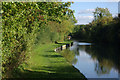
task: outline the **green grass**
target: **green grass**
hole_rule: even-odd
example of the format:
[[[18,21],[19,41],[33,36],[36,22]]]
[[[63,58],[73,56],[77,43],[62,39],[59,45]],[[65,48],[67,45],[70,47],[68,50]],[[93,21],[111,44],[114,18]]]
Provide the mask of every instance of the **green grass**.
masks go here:
[[[54,49],[58,46],[62,45],[62,43],[60,44],[48,43],[50,44],[43,44],[42,46],[42,44],[35,46],[35,47],[32,51],[31,58],[27,60],[27,64],[25,65],[23,65],[23,69],[20,71],[19,72],[19,77],[22,78],[45,78],[43,79],[47,78],[46,79],[60,78],[64,79],[62,78],[86,78],[76,69],[68,62],[67,61],[63,56],[60,55],[62,54],[54,52]],[[70,42],[66,42],[63,44],[65,44]],[[80,79],[83,80],[85,79]]]

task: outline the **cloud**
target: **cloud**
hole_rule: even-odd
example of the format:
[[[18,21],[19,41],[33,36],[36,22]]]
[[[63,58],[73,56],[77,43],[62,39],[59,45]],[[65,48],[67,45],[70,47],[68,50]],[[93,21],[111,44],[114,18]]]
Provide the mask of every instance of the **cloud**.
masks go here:
[[[118,13],[114,13],[113,15],[112,13],[112,17],[118,17]]]
[[[91,14],[96,10],[94,9],[85,9],[87,10],[82,10],[77,13],[79,14]]]
[[[74,24],[77,25],[85,25],[89,23],[84,23],[78,22]]]
[[[78,21],[75,25],[82,24],[87,24],[93,20],[94,18],[94,16],[80,16],[76,17],[77,22]]]
[[[83,16],[79,15],[81,16],[77,16],[76,19],[78,21],[75,25],[83,24],[87,24],[93,20],[95,18],[92,16]],[[94,9],[84,9],[86,10],[81,10],[77,13],[80,14],[91,14],[96,10]]]
[[[88,20],[95,18],[92,16],[78,16],[77,19],[80,20],[78,19],[83,20],[90,19]]]

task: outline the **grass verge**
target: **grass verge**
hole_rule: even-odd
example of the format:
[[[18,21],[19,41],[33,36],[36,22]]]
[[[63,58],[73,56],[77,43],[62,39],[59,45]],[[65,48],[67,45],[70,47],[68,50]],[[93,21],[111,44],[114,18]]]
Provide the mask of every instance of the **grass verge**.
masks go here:
[[[59,46],[63,44],[61,43],[65,44],[70,42],[62,42],[59,44],[50,43],[48,44],[40,44],[36,46],[35,47],[32,51],[32,55],[31,53],[30,57],[31,55],[30,59],[27,60],[27,64],[23,64],[22,67],[22,69],[17,72],[19,75],[18,77],[21,78],[35,78],[39,79],[37,78],[46,79],[59,79],[57,78],[62,79],[66,78],[73,79],[85,80],[87,80],[82,78],[85,78],[84,75],[83,75],[75,68],[59,53],[54,52],[54,49]],[[17,75],[15,76],[17,77]]]

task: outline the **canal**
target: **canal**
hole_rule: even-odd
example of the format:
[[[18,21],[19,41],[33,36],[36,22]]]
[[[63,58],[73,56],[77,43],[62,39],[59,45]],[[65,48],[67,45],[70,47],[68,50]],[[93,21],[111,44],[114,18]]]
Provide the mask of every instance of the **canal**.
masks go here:
[[[119,59],[120,61],[118,54],[119,56],[119,51],[118,47],[113,46],[97,45],[89,43],[81,42],[74,41],[73,44],[74,45],[69,48],[69,49],[61,51],[61,54],[76,68],[82,73],[84,74],[87,79],[88,77],[88,80],[91,78],[114,78],[115,80],[118,79],[120,70]]]

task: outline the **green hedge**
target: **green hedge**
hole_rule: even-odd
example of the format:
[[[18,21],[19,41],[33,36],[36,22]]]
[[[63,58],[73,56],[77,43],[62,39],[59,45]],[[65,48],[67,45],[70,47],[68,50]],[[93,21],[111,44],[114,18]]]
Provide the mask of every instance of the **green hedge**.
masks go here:
[[[73,23],[71,22],[69,22],[71,17],[73,18],[71,20],[75,21],[74,20],[73,15],[73,11],[67,8],[72,4],[70,2],[66,3],[48,2],[2,2],[2,42],[2,70],[4,74],[3,73],[3,78],[6,77],[13,77],[11,76],[12,70],[13,70],[19,66],[26,58],[27,54],[29,54],[31,49],[35,42],[37,43],[38,42],[42,43],[51,41],[53,42],[56,40],[60,40],[61,36],[63,36],[67,35],[68,33],[65,32],[70,32],[71,27],[69,24],[69,29],[67,25],[63,26],[62,27],[62,23],[65,23],[65,19],[70,25],[71,23],[73,27]],[[51,24],[48,22],[52,21],[52,23]],[[66,28],[64,31],[64,27],[66,27]],[[61,34],[63,35],[60,36],[60,33]],[[69,21],[67,21],[68,19]]]

